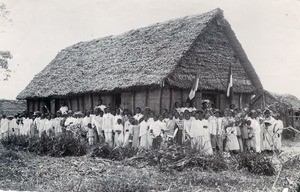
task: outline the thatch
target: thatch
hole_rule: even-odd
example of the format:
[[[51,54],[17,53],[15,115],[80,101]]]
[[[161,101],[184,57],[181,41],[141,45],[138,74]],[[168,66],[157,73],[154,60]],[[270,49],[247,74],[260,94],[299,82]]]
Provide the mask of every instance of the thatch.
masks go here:
[[[234,91],[242,93],[250,93],[255,91],[255,79],[261,85],[257,75],[253,78],[253,74],[246,74],[245,69],[242,67],[240,57],[235,58],[234,55],[239,54],[235,52],[232,44],[225,34],[224,27],[230,28],[223,16],[223,12],[219,9],[201,15],[189,16],[160,23],[127,32],[118,36],[111,36],[80,43],[71,46],[64,49],[53,59],[47,67],[34,77],[34,78],[26,88],[18,95],[18,99],[41,97],[62,96],[92,92],[105,92],[127,90],[148,87],[168,85],[172,87],[187,89],[191,88],[193,80],[197,71],[201,70],[201,77],[199,89],[225,91],[227,80],[229,63],[233,63]]]
[[[26,110],[26,101],[24,100],[0,100],[0,115],[2,115],[13,116]]]
[[[288,114],[287,111],[291,109],[292,109],[292,105],[289,104],[284,102],[285,101],[280,100],[274,96],[271,92],[265,90],[261,93],[256,95],[250,102],[250,107],[253,109],[263,109],[261,110],[269,109],[273,111],[274,112],[278,112],[284,114]]]

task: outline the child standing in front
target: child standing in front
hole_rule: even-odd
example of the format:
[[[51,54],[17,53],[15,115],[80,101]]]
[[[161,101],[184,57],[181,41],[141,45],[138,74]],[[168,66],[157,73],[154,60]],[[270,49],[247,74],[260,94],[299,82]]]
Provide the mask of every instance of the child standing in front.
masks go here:
[[[117,123],[114,127],[114,145],[115,147],[119,147],[122,146],[124,138],[123,132],[123,128],[122,121],[121,119],[117,119]]]
[[[88,141],[89,145],[94,145],[95,143],[95,139],[94,130],[91,123],[88,123],[87,125],[88,129],[87,138],[88,136]]]

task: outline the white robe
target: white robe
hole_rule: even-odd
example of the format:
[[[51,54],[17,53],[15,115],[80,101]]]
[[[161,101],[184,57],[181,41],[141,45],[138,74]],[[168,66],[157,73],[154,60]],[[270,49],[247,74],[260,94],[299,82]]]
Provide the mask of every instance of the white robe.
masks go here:
[[[29,118],[25,118],[27,119],[24,119],[24,125],[22,131],[23,129],[22,134],[25,135],[29,135],[30,133],[31,127],[33,123],[33,120]]]
[[[149,149],[150,147],[149,142],[151,138],[150,139],[149,130],[150,123],[147,121],[143,120],[140,124],[140,130],[139,134],[140,140],[140,147],[142,148]]]
[[[209,121],[205,119],[202,120],[203,130],[203,138],[202,143],[204,151],[204,153],[208,155],[212,155],[213,153],[213,151],[211,141],[209,126],[210,126]]]
[[[237,132],[236,127],[227,127],[226,131],[227,135],[227,146],[229,150],[237,150],[241,149],[239,147],[239,143],[237,137]]]
[[[210,116],[208,120],[209,126],[209,130],[210,134],[215,135],[217,135],[218,122],[216,117],[214,116]]]
[[[56,136],[61,133],[62,133],[62,127],[61,123],[62,119],[61,117],[56,117],[58,118],[53,119],[53,125]]]
[[[124,141],[123,129],[123,125],[121,124],[116,124],[114,127],[114,133],[115,131],[114,140],[114,145],[118,147],[121,146],[122,146],[122,145]],[[119,131],[120,131],[120,133],[116,132]]]
[[[76,120],[76,118],[72,117],[68,117],[65,122],[64,125],[67,127],[73,124],[75,124]]]
[[[11,131],[10,135],[11,134],[19,135],[19,130],[20,126],[18,125],[21,124],[21,122],[17,123],[17,119],[15,118],[14,117],[11,121],[11,128],[10,133]]]
[[[149,128],[150,132],[152,129],[152,133],[153,137],[156,137],[161,135],[162,134],[162,130],[165,130],[166,128],[166,124],[158,120],[150,124]]]
[[[90,116],[85,116],[82,120],[82,125],[87,132],[88,130],[88,124],[91,124],[92,122],[92,117]]]
[[[259,122],[255,119],[250,118],[251,124],[250,126],[253,128],[254,136],[254,143],[255,151],[257,152],[261,152],[261,128]]]
[[[275,149],[280,150],[281,150],[282,146],[282,134],[284,126],[282,121],[281,120],[277,120],[275,123],[274,128],[275,135],[274,133],[274,135]]]
[[[8,136],[9,128],[9,120],[5,118],[6,119],[1,119],[0,126],[1,138],[3,138],[7,136]]]
[[[130,136],[132,135],[133,131],[133,125],[131,125],[128,119],[125,123],[124,128],[124,141],[123,145],[124,147],[128,145],[129,144]]]
[[[42,134],[45,130],[45,123],[47,119],[40,119],[39,123],[37,125],[39,126],[37,127],[39,132],[39,136],[40,138]]]
[[[271,123],[270,124],[269,126],[265,126],[265,136],[264,145],[264,149],[269,150],[274,150],[275,148],[274,132],[274,128],[276,120],[272,117],[268,117],[270,118],[265,119],[265,122]]]
[[[135,115],[134,114],[134,118],[138,121],[140,121],[140,120],[143,116],[143,114],[139,113]]]
[[[95,128],[96,126],[96,128],[98,135],[101,135],[102,133],[103,120],[103,116],[102,118],[99,114],[98,116],[94,116],[92,119],[92,124]]]
[[[68,110],[68,107],[66,106],[61,106],[59,110],[60,110],[63,115],[67,114]]]
[[[53,124],[54,122],[51,118],[50,120],[46,119],[45,118],[44,130],[45,130],[47,135],[50,136],[50,132],[54,130],[53,128]]]
[[[103,122],[102,129],[104,130],[105,138],[105,142],[111,142],[112,140],[112,134],[114,123],[114,115],[110,114],[112,113],[108,113],[103,115]]]

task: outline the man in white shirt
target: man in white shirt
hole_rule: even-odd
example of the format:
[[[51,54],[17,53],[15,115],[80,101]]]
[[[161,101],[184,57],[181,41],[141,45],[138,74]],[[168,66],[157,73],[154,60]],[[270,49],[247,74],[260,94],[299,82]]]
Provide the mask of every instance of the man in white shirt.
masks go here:
[[[2,139],[8,136],[9,130],[9,121],[6,116],[7,115],[3,115],[0,122],[0,127],[1,137]]]
[[[154,122],[152,123],[151,124],[149,128],[150,132],[150,133],[152,136],[153,142],[152,140],[152,145],[153,149],[159,149],[161,144],[162,140],[161,134],[163,133],[163,124],[161,123],[164,123],[160,121],[157,116],[154,116],[153,118]],[[163,120],[163,117],[162,118]]]
[[[99,98],[97,106],[94,108],[97,109],[97,108],[101,109],[101,111],[105,112],[105,110],[106,106],[101,102],[103,102],[101,98],[100,100]]]
[[[140,140],[140,146],[141,148],[150,149],[150,142],[149,140],[151,139],[149,133],[149,128],[150,124],[148,120],[149,119],[148,115],[144,115],[143,120],[140,124],[140,130],[139,134]]]
[[[143,114],[141,114],[141,109],[142,108],[138,107],[136,109],[136,115],[135,113],[134,117],[139,123],[140,121],[140,120],[143,116]]]
[[[98,136],[98,140],[100,143],[104,141],[103,128],[102,130],[103,122],[103,111],[99,110],[101,109],[96,109],[95,114],[96,115],[92,117],[92,126],[96,128]]]
[[[59,110],[61,111],[62,115],[67,115],[68,111],[68,107],[65,101],[62,101],[61,106]]]
[[[276,122],[276,121],[271,115],[270,109],[269,111],[268,109],[264,112],[265,118],[265,122],[264,120],[265,126],[265,136],[264,145],[264,149],[267,150],[271,151],[275,149],[274,132],[274,126]]]
[[[112,145],[112,133],[114,126],[113,128],[114,124],[114,117],[111,113],[110,107],[107,107],[105,110],[105,114],[103,116],[103,123],[102,128],[104,131],[105,138],[105,142],[106,142]]]
[[[276,120],[274,127],[274,137],[275,149],[279,151],[281,151],[282,145],[282,134],[284,126],[282,120],[280,118],[280,114],[278,113],[274,115],[274,116]]]

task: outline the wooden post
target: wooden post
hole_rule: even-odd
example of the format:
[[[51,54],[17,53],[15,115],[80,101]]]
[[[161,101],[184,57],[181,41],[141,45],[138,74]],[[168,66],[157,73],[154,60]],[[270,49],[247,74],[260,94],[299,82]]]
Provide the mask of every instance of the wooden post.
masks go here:
[[[185,103],[183,100],[184,92],[183,94],[183,89],[181,89],[181,105],[182,107],[184,102]]]
[[[171,97],[173,97],[173,93],[171,92],[173,92],[172,88],[169,88],[170,96],[170,102],[169,111],[171,114],[172,108],[172,102],[173,98]]]
[[[50,102],[50,112],[53,114],[55,114],[55,99],[51,99]]]
[[[132,91],[131,94],[131,101],[132,99],[131,103],[132,105],[131,104],[132,108],[131,106],[132,110],[132,113],[135,114],[135,91]]]
[[[93,93],[90,94],[91,106],[91,113],[94,113],[94,106],[93,97]]]
[[[73,111],[75,110],[72,108],[72,103],[71,98],[68,97],[67,101],[68,99],[68,108]]]
[[[27,113],[29,114],[30,110],[29,112],[29,100],[26,100]]]
[[[84,93],[81,97],[82,104],[81,102],[82,106],[82,110],[81,110],[84,114],[85,112],[85,100]]]
[[[40,99],[38,99],[37,102],[37,110],[41,112],[42,113],[43,112],[42,109],[40,102]]]
[[[145,107],[148,107],[149,91],[148,87],[146,90],[145,97]]]
[[[163,89],[161,86],[159,96],[159,115],[162,111],[162,93]]]
[[[242,100],[243,94],[241,92],[239,95],[239,108],[243,108]]]

